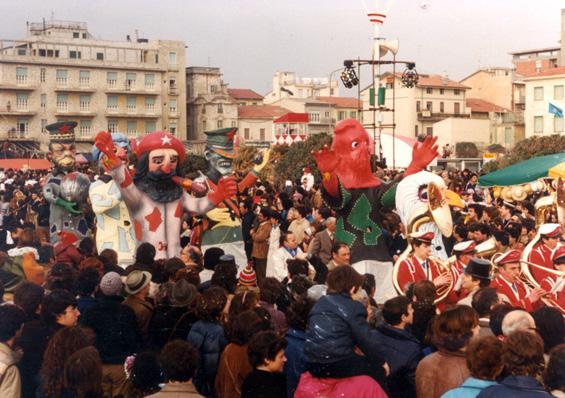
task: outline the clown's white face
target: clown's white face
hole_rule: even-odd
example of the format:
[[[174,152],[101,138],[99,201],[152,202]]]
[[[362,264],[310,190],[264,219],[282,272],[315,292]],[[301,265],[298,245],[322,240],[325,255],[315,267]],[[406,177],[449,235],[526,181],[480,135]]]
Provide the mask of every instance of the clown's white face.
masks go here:
[[[150,152],[149,157],[149,172],[160,172],[164,174],[168,174],[175,171],[178,164],[178,155],[176,151],[172,149],[157,149]]]

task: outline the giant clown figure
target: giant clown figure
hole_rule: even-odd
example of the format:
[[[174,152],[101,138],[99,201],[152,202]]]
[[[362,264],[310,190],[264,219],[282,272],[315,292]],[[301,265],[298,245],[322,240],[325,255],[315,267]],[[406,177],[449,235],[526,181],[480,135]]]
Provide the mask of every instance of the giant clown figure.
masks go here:
[[[181,222],[184,211],[196,214],[202,214],[212,209],[226,198],[235,195],[237,187],[235,181],[230,178],[220,179],[214,191],[209,192],[205,197],[197,198],[187,193],[176,181],[180,171],[180,163],[186,155],[182,142],[167,132],[158,131],[147,135],[141,139],[136,151],[138,159],[134,178],[115,152],[111,135],[107,132],[101,132],[96,136],[95,145],[105,156],[104,163],[109,173],[118,186],[133,222],[137,242],[148,242],[154,245],[157,253],[155,259],[164,259],[179,256],[181,252],[180,239]]]
[[[372,173],[370,159],[374,146],[367,132],[358,120],[346,119],[336,125],[331,149],[326,146],[313,154],[322,175],[322,195],[325,203],[336,211],[338,219],[335,239],[351,247],[351,265],[360,273],[372,273],[375,277],[377,285],[375,300],[380,303],[396,295],[392,282],[392,263],[383,239],[380,212],[381,206],[394,207],[395,183],[385,184]],[[423,143],[417,143],[413,149],[412,161],[404,174],[406,176],[423,170],[438,154],[435,143],[437,138],[427,137]]]

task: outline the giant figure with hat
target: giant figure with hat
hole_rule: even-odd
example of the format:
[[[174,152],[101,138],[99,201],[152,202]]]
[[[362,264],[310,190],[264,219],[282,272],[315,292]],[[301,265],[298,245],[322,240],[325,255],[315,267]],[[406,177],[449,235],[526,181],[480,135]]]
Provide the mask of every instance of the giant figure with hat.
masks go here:
[[[108,173],[104,173],[95,181],[91,185],[89,191],[90,201],[97,220],[96,237],[96,245],[99,253],[106,249],[113,249],[118,254],[118,264],[123,267],[133,263],[137,245],[133,224],[128,209],[117,184]],[[130,152],[130,143],[127,136],[114,131],[111,135],[117,157],[127,166]],[[97,147],[93,145],[92,154],[95,161],[102,162],[102,154]]]
[[[244,247],[238,202],[237,197],[233,196],[226,199],[214,209],[207,213],[207,226],[202,237],[202,248],[203,252],[212,247],[220,247],[227,253],[233,255],[239,268],[243,268],[248,263]],[[208,163],[207,180],[212,190],[221,178],[231,175],[233,159],[237,156],[234,149],[234,142],[238,128],[225,128],[217,130],[206,132],[207,140],[205,155]],[[269,151],[267,150],[259,163],[254,165],[253,169],[238,183],[238,192],[252,186],[258,178],[259,173],[267,163],[269,159]]]
[[[388,184],[383,182],[373,174],[371,167],[371,155],[374,151],[374,146],[367,132],[359,121],[347,118],[336,125],[331,149],[326,147],[313,154],[322,175],[322,195],[325,202],[336,211],[338,217],[335,238],[351,247],[351,264],[361,273],[374,273],[377,284],[377,301],[382,302],[395,294],[391,281],[392,260],[384,242],[381,226],[381,207],[394,207],[394,183]],[[428,136],[422,144],[414,146],[412,161],[404,175],[414,174],[424,169],[438,154],[434,139]]]
[[[94,143],[105,156],[104,163],[109,173],[118,186],[133,222],[135,237],[138,242],[149,242],[155,246],[157,259],[179,256],[181,252],[180,239],[180,232],[183,213],[188,212],[195,214],[205,213],[236,193],[236,183],[230,178],[221,178],[213,190],[203,197],[197,198],[188,194],[178,182],[180,178],[180,163],[185,156],[185,149],[181,141],[167,132],[157,131],[142,137],[136,150],[137,158],[136,171],[133,177],[115,152],[112,137],[109,132],[99,132]]]
[[[89,235],[89,225],[81,208],[86,202],[86,195],[88,191],[88,182],[84,180],[84,176],[74,172],[75,168],[75,157],[76,153],[74,129],[78,123],[71,121],[64,121],[45,126],[50,135],[49,148],[49,156],[53,165],[52,172],[48,176],[43,187],[43,195],[50,204],[50,214],[49,223],[51,244],[59,241],[61,232],[66,231],[74,234],[80,239]],[[74,187],[78,192],[67,192]]]

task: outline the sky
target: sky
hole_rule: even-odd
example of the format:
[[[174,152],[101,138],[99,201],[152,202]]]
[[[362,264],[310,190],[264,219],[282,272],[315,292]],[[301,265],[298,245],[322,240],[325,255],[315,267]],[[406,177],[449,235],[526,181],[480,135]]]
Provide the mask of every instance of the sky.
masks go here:
[[[232,88],[250,88],[265,95],[272,87],[272,76],[277,71],[293,71],[303,77],[328,77],[330,72],[341,67],[345,58],[371,58],[373,28],[365,14],[374,10],[375,0],[114,0],[0,0],[0,39],[18,39],[26,36],[26,22],[41,22],[41,18],[87,22],[91,34],[101,39],[122,40],[137,29],[141,38],[184,40],[187,46],[187,66],[220,66],[225,81]],[[559,45],[561,26],[561,8],[565,8],[565,0],[379,0],[379,12],[385,11],[387,17],[381,29],[381,37],[400,40],[398,60],[415,61],[417,72],[447,74],[451,79],[460,80],[480,67],[495,66],[511,66],[511,51]],[[356,96],[357,90],[349,90],[341,86],[341,96]]]

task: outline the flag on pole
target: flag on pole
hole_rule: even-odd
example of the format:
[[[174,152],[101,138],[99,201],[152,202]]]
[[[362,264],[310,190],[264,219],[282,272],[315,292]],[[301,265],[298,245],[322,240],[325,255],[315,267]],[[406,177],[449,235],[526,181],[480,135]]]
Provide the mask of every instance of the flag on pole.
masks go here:
[[[555,117],[563,118],[563,110],[557,106],[549,102],[548,107],[548,112],[551,114],[555,115]]]

